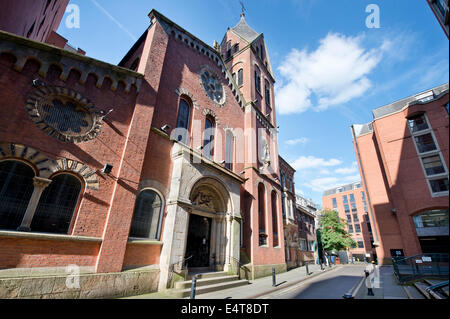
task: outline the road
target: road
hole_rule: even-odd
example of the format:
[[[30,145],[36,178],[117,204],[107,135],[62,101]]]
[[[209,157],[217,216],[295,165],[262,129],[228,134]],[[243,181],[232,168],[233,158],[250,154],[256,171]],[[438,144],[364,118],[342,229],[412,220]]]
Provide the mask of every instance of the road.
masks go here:
[[[341,267],[295,285],[260,297],[262,299],[341,299],[344,294],[350,291],[354,291],[359,285],[363,279],[365,265],[346,265],[345,267]],[[361,289],[365,289],[364,283],[362,283]]]

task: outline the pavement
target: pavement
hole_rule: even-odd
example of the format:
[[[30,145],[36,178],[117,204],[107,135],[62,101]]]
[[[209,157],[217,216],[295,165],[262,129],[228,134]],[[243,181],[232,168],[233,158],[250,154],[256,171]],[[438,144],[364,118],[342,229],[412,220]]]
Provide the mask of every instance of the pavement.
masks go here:
[[[379,285],[377,285],[373,288],[374,296],[367,295],[368,291],[364,282],[358,291],[354,294],[355,299],[411,299],[407,292],[405,288],[397,283],[392,266],[384,266],[378,267],[379,275]]]
[[[306,267],[304,266],[292,269],[286,272],[282,273],[276,275],[276,286],[273,288],[272,276],[269,276],[249,281],[249,285],[232,288],[214,292],[196,295],[196,299],[255,299],[261,296],[290,286],[321,274],[336,270],[338,268],[342,267],[342,265],[334,265],[330,267],[324,265],[324,270],[321,270],[320,265],[308,265],[309,275],[306,274]],[[127,299],[177,299],[166,292],[157,292],[155,293],[124,298]]]
[[[260,299],[276,295],[282,298],[302,298],[300,294],[294,297],[288,293],[284,294],[283,290],[292,292],[304,284],[311,284],[324,285],[321,289],[326,291],[326,286],[330,280],[335,280],[350,274],[343,273],[348,270],[348,271],[357,273],[361,272],[361,276],[353,276],[351,289],[349,289],[355,299],[412,299],[408,294],[405,288],[397,283],[394,274],[392,266],[384,266],[378,267],[379,279],[379,284],[373,290],[375,296],[368,296],[365,284],[363,269],[365,264],[360,263],[353,265],[334,265],[331,267],[324,266],[324,270],[320,270],[320,265],[308,265],[309,271],[309,275],[307,275],[305,266],[299,267],[276,275],[276,286],[272,287],[272,276],[264,277],[249,281],[249,285],[237,287],[219,291],[204,294],[196,295],[196,299]],[[124,298],[125,299],[178,299],[168,293],[163,291],[148,294]],[[323,295],[324,298],[318,297],[311,297],[324,299],[333,298]],[[304,295],[304,298],[310,298]]]

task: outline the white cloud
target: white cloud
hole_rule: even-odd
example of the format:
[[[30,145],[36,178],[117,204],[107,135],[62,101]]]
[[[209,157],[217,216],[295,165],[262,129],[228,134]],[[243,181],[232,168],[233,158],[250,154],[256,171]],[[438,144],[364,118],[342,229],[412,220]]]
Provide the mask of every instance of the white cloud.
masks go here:
[[[380,48],[368,50],[362,47],[363,36],[352,37],[334,33],[330,33],[321,40],[318,48],[314,52],[309,52],[305,49],[301,51],[294,49],[288,54],[278,69],[284,80],[277,89],[276,95],[279,114],[301,113],[312,107],[318,110],[324,110],[331,106],[347,102],[362,95],[371,87],[371,83],[367,76],[377,65],[381,61],[382,53],[386,50],[391,49],[392,44],[385,40]]]
[[[326,160],[322,158],[318,158],[313,156],[301,156],[292,163],[290,165],[296,170],[300,170],[308,168],[317,168],[335,166],[342,164],[342,161],[337,159],[331,158],[333,159]]]
[[[360,178],[359,174],[357,175],[351,175],[343,177],[328,177],[312,179],[311,181],[307,182],[306,182],[302,185],[305,186],[317,192],[322,192],[329,189],[347,184],[355,182],[360,180]]]
[[[353,162],[351,166],[352,167],[347,167],[339,168],[335,170],[335,173],[338,174],[346,175],[356,173],[358,170],[358,166],[356,162]]]
[[[299,144],[304,144],[308,142],[308,138],[304,137],[301,138],[293,139],[285,141],[285,145],[286,144],[291,146]]]

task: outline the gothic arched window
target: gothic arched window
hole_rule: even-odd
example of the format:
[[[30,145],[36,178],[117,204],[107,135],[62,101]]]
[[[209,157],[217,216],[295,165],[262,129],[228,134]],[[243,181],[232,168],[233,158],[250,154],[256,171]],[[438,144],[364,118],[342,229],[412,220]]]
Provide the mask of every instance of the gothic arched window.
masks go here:
[[[277,195],[275,191],[274,190],[271,194],[272,217],[273,239],[273,246],[275,247],[279,246],[278,229],[277,209]]]
[[[0,229],[15,230],[20,226],[25,213],[34,188],[33,183],[33,178],[36,176],[34,170],[29,166],[20,161],[9,160],[0,162]]]
[[[209,116],[207,116],[205,122],[204,142],[203,149],[203,155],[208,158],[212,160],[213,159],[214,151],[214,120]]]
[[[267,237],[266,228],[265,217],[266,219],[265,212],[265,190],[264,186],[261,182],[258,186],[258,210],[259,238],[259,245],[262,246],[267,244]]]
[[[243,69],[239,69],[238,71],[238,75],[237,84],[238,86],[242,86],[243,84]]]
[[[177,140],[185,144],[188,144],[189,138],[189,133],[190,115],[191,111],[190,110],[190,106],[186,100],[184,99],[180,99],[179,109],[178,112],[177,125],[176,127],[178,131],[177,134]]]
[[[59,174],[52,178],[52,182],[44,190],[38,204],[30,227],[33,232],[43,232],[64,234],[68,234],[69,230],[78,201],[82,187],[82,182],[78,178],[71,174],[63,173],[64,174]]]
[[[161,196],[153,190],[149,189],[145,189],[140,192],[137,198],[134,210],[131,226],[129,237],[151,239],[159,239],[160,233],[160,228],[163,209],[163,202]]]
[[[233,134],[229,129],[226,133],[226,142],[225,157],[225,167],[230,170],[232,170],[233,165],[233,161],[234,141],[234,136]]]

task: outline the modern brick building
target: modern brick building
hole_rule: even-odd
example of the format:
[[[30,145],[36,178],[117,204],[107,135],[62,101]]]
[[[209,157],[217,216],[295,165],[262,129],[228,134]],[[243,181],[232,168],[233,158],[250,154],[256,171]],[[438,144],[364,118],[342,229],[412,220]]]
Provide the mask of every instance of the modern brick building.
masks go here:
[[[445,33],[448,38],[449,36],[449,24],[450,18],[449,5],[449,1],[447,0],[427,0],[428,3],[435,16]]]
[[[352,126],[356,154],[362,180],[362,184],[367,200],[378,260],[382,263],[391,263],[391,257],[400,255],[411,256],[423,253],[433,253],[448,252],[448,202],[449,186],[448,182],[449,152],[449,97],[448,83],[373,110],[374,119],[371,123]]]
[[[361,182],[357,182],[344,185],[327,190],[323,193],[322,204],[324,209],[334,210],[338,212],[340,218],[344,218],[347,223],[347,231],[356,243],[356,247],[350,249],[346,257],[348,259],[353,257],[356,260],[376,260],[377,256],[374,248],[374,242],[366,195],[362,187]]]
[[[236,272],[239,262],[245,262],[251,278],[268,275],[274,267],[278,273],[286,270],[282,209],[282,193],[279,174],[274,97],[274,78],[263,34],[257,33],[248,26],[243,15],[236,26],[227,30],[222,42],[211,47],[153,9],[149,14],[151,24],[120,63],[116,66],[25,38],[0,31],[0,140],[0,273],[24,274],[35,271],[54,274],[65,272],[68,265],[77,265],[86,276],[82,278],[81,291],[64,291],[56,282],[42,293],[81,297],[104,296],[106,290],[111,295],[153,291],[166,288],[175,272],[185,263],[189,272],[222,271]],[[113,285],[92,291],[93,281],[108,286],[111,278]],[[123,272],[132,269],[144,269],[144,272]],[[17,290],[7,290],[9,298]]]

